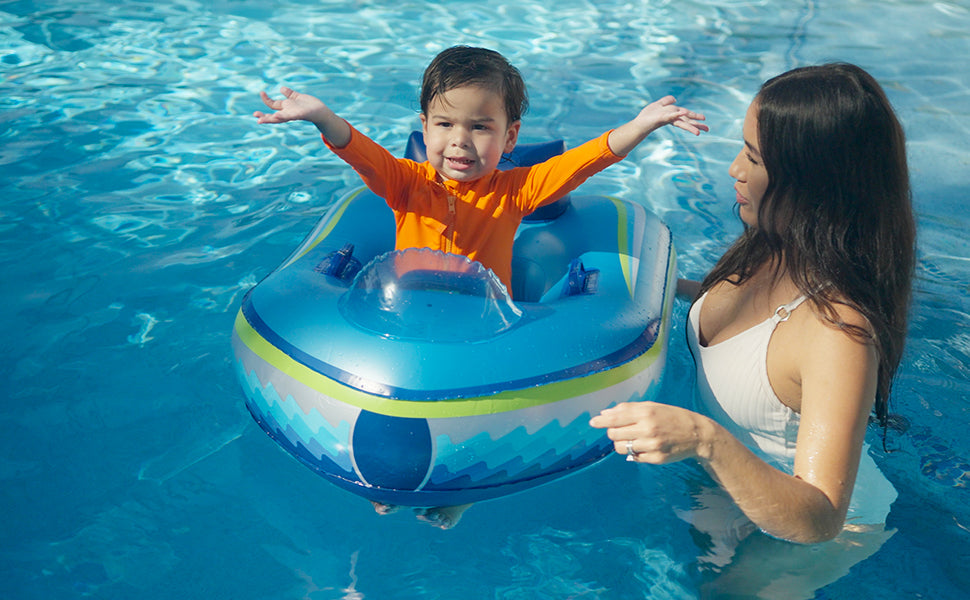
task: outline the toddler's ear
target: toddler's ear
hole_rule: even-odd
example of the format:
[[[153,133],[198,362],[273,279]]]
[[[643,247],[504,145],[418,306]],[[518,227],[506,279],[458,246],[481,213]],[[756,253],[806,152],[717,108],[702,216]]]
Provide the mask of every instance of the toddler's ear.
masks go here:
[[[507,131],[506,144],[505,143],[504,153],[508,153],[512,151],[516,144],[521,124],[521,120],[517,120],[510,125]]]

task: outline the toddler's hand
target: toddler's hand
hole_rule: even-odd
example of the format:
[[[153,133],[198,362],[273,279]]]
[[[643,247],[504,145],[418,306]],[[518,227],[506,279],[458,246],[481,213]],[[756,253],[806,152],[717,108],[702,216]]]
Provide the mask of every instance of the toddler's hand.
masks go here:
[[[281,92],[285,98],[276,100],[271,99],[265,92],[261,91],[260,96],[265,105],[274,111],[273,113],[253,112],[259,124],[270,123],[281,123],[298,120],[309,121],[315,123],[319,122],[331,112],[322,101],[310,95],[297,92],[287,87],[281,87]]]
[[[675,105],[675,98],[668,95],[644,107],[635,120],[641,123],[647,131],[652,131],[664,125],[672,125],[699,136],[701,131],[709,131],[708,125],[698,122],[707,119],[704,115]]]

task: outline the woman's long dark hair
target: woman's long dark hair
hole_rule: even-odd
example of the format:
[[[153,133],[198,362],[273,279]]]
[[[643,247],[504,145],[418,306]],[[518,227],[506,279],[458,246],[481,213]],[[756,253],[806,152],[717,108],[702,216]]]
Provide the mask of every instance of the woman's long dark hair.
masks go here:
[[[904,133],[884,92],[872,76],[857,66],[840,63],[794,69],[767,81],[756,96],[759,145],[769,182],[758,212],[758,226],[748,228],[718,262],[702,283],[702,292],[723,280],[739,285],[766,264],[779,265],[830,322],[861,341],[874,343],[879,359],[875,413],[883,425],[887,422],[890,387],[902,354],[915,258],[915,226],[912,212]],[[834,307],[837,303],[854,309],[867,319],[872,331],[842,322]]]

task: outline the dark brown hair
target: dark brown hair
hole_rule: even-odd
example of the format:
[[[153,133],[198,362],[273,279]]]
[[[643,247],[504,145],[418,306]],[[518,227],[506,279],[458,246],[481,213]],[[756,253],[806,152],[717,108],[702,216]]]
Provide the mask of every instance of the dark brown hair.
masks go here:
[[[861,341],[875,345],[879,360],[875,413],[884,425],[887,419],[890,388],[902,355],[915,259],[915,231],[903,130],[882,88],[865,70],[850,64],[839,63],[793,69],[766,82],[756,96],[759,145],[769,182],[758,211],[757,227],[748,227],[702,282],[704,292],[720,280],[740,284],[765,264],[783,265],[784,271],[832,324]],[[871,331],[842,322],[833,306],[846,305],[867,318]]]
[[[477,86],[494,91],[503,97],[506,111],[510,124],[521,119],[528,107],[526,87],[519,71],[499,53],[489,49],[464,46],[454,46],[443,51],[436,56],[425,70],[420,97],[421,112],[427,114],[431,102],[437,97],[453,89],[466,86]]]

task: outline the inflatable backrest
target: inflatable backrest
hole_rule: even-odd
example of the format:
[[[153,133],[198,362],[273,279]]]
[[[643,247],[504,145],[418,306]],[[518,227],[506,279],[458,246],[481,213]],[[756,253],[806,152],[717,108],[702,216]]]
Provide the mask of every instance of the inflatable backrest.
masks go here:
[[[639,256],[639,250],[631,249],[632,233],[630,229],[636,220],[634,209],[623,202],[600,196],[577,196],[573,201],[570,209],[557,219],[520,228],[514,242],[512,264],[511,293],[516,302],[539,302],[549,298],[557,297],[562,278],[568,273],[573,260],[581,258],[587,268],[599,268],[595,261],[587,263],[583,257],[591,254],[614,256],[632,251]],[[610,280],[598,287],[609,289],[614,282]],[[557,294],[547,295],[555,287]]]
[[[517,144],[514,149],[503,157],[498,166],[499,170],[507,170],[520,166],[528,166],[540,163],[552,157],[563,153],[566,148],[564,140],[525,144]],[[565,212],[571,201],[567,195],[553,203],[542,207],[523,218],[527,221],[546,221],[555,219]],[[427,160],[426,151],[422,131],[413,131],[410,135],[406,145],[404,157],[417,162],[423,162]]]

